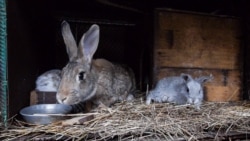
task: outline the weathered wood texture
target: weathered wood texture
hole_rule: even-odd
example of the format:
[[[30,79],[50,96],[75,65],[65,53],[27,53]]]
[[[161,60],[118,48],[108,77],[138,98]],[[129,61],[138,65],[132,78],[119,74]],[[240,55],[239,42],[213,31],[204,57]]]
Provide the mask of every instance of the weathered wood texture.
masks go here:
[[[39,104],[53,104],[57,103],[56,96],[56,92],[42,92],[33,90],[32,92],[31,90],[30,97],[30,105]]]
[[[159,9],[155,13],[155,35],[153,53],[154,66],[153,71],[153,81],[154,83],[163,77],[176,75],[180,75],[180,73],[188,73],[194,76],[208,75],[212,74],[215,78],[213,80],[205,85],[206,95],[206,100],[211,101],[236,101],[242,99],[241,91],[242,89],[242,69],[243,63],[241,41],[240,39],[241,35],[240,23],[238,19],[229,17],[213,16],[205,15],[194,13],[189,13],[177,11],[170,11]]]

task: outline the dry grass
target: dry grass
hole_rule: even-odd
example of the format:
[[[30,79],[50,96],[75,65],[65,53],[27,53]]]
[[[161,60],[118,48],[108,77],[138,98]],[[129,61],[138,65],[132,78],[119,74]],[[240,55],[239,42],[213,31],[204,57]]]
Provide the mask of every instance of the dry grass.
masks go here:
[[[153,138],[157,140],[165,139],[168,140],[185,140],[216,139],[235,133],[240,134],[240,133],[244,134],[250,131],[250,104],[245,102],[229,103],[216,103],[208,102],[204,103],[199,111],[195,110],[192,106],[186,105],[177,106],[167,103],[146,105],[141,101],[139,100],[132,103],[118,103],[110,108],[104,107],[100,107],[94,111],[93,110],[94,119],[86,122],[82,125],[75,125],[65,126],[60,122],[47,125],[29,125],[26,123],[13,119],[14,121],[10,127],[0,132],[0,140],[144,140]]]

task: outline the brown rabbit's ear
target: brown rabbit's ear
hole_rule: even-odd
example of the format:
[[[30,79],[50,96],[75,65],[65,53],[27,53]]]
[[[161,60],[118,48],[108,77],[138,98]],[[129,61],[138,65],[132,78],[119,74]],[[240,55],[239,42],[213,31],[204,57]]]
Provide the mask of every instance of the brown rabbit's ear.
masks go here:
[[[70,26],[68,23],[69,22],[63,21],[61,25],[61,30],[64,41],[64,42],[66,46],[67,53],[70,61],[71,61],[75,60],[73,59],[77,57],[77,45],[75,40],[71,31]]]
[[[91,63],[92,58],[97,49],[99,41],[99,35],[100,33],[99,26],[95,24],[93,25],[92,25],[88,31],[83,35],[80,41],[79,46],[78,57],[83,61],[87,61],[87,63]]]

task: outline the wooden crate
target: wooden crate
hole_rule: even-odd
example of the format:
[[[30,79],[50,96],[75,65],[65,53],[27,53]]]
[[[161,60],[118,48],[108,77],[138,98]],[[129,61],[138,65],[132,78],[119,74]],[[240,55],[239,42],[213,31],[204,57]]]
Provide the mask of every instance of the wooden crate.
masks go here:
[[[205,88],[205,100],[212,101],[237,101],[242,99],[242,69],[243,63],[241,41],[241,32],[240,23],[238,19],[230,17],[216,16],[194,13],[161,9],[157,9],[155,13],[154,40],[153,57],[153,84],[161,78],[167,76],[180,75],[180,73],[188,73],[195,77],[212,74],[215,78],[210,82],[206,83]]]

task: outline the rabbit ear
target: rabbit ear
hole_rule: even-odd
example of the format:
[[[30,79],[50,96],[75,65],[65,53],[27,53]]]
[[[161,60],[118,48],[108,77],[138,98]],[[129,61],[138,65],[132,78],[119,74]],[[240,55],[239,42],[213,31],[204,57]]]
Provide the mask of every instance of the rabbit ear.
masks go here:
[[[195,80],[201,84],[203,84],[203,83],[212,79],[213,79],[213,77],[211,73],[210,76],[202,76],[195,79]]]
[[[79,46],[78,57],[83,59],[83,61],[88,61],[86,62],[91,63],[92,58],[97,49],[99,41],[99,33],[100,35],[99,26],[95,24],[93,25],[92,25],[88,31],[84,34],[80,41]]]
[[[69,22],[63,21],[61,25],[61,30],[64,41],[64,42],[66,46],[67,53],[70,61],[71,61],[75,60],[73,59],[77,57],[77,47],[76,42],[73,36],[71,31],[70,26],[68,23]]]
[[[192,75],[182,73],[181,76],[185,81],[189,81],[193,79],[191,76]]]

